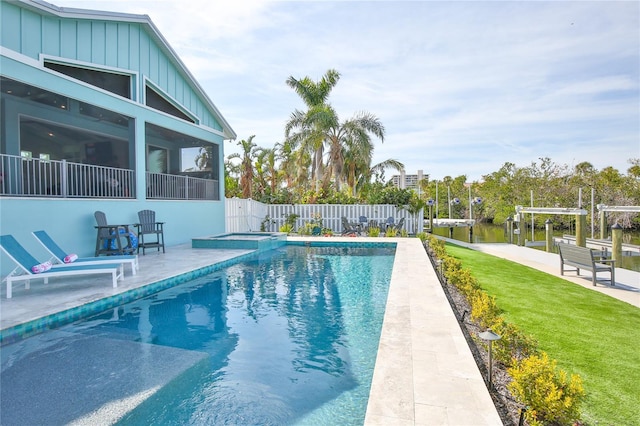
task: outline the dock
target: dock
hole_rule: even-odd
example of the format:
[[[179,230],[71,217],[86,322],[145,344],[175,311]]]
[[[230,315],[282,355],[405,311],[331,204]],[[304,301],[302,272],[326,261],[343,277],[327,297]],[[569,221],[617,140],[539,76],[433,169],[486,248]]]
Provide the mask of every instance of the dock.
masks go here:
[[[598,250],[605,253],[612,251],[612,241],[609,239],[602,239],[586,238],[586,247]],[[631,244],[622,243],[622,256],[640,256],[640,246]],[[559,243],[574,244],[576,243],[576,237],[571,235],[564,235],[561,237],[554,237],[554,242],[555,244]]]

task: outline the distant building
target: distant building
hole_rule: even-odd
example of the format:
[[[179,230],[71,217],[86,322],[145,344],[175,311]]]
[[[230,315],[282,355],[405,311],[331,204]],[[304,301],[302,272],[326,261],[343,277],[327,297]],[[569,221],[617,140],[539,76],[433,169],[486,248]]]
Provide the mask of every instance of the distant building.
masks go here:
[[[400,189],[412,189],[417,190],[418,186],[418,182],[424,179],[428,179],[429,175],[424,175],[422,170],[418,170],[417,174],[408,174],[408,175],[403,172],[399,175],[393,175],[391,179],[392,184]]]

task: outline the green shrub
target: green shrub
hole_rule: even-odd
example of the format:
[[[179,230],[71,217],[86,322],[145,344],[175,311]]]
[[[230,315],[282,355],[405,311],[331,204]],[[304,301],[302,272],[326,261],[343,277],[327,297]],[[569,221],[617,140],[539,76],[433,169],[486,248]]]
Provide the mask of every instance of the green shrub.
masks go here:
[[[423,244],[427,239],[428,234],[425,232],[420,232],[416,234],[416,237],[420,239]]]
[[[523,359],[538,354],[538,345],[536,341],[533,337],[527,335],[515,325],[507,322],[500,316],[490,328],[502,338],[493,343],[493,349],[496,361],[508,367],[512,366]]]
[[[470,302],[471,306],[471,319],[475,321],[482,329],[491,329],[497,323],[501,313],[501,311],[498,307],[495,301],[495,297],[490,296],[485,292],[481,290],[477,290],[471,294]]]
[[[376,227],[369,227],[368,232],[368,236],[371,237],[378,237],[380,234],[380,228]]]
[[[436,238],[432,235],[428,235],[427,238],[430,250],[436,258],[442,260],[446,255],[447,257],[445,242]]]
[[[290,223],[286,223],[282,225],[281,225],[279,229],[280,232],[283,232],[288,234],[292,232],[293,230],[293,225],[289,224]]]
[[[457,265],[454,261],[449,262],[446,274],[448,282],[453,285],[462,293],[469,304],[472,304],[472,297],[477,290],[479,292],[480,286],[476,278],[472,276],[471,272],[467,269],[457,268]]]
[[[408,232],[407,230],[403,228],[400,232],[400,236],[404,238],[408,237]]]
[[[513,380],[508,386],[513,395],[523,404],[528,407],[525,415],[530,425],[534,426],[541,425],[568,425],[580,419],[580,406],[584,399],[585,395],[580,376],[574,375],[567,381],[567,375],[564,371],[557,369],[556,360],[550,360],[547,354],[543,352],[540,356],[534,355],[524,359],[508,370]]]
[[[397,231],[395,228],[391,227],[389,227],[385,232],[385,236],[388,237],[396,237],[397,235]]]

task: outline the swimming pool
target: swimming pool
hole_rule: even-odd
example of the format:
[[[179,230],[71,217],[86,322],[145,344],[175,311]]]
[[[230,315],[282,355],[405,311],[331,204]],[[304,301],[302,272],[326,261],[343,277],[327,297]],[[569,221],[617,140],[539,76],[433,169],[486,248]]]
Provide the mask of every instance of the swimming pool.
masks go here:
[[[107,423],[117,420],[122,424],[363,424],[393,261],[394,248],[362,248],[287,246],[280,249],[261,253],[258,257],[74,324],[2,348],[2,404],[3,420],[11,423],[12,416],[24,424],[37,423],[39,415],[50,424],[78,421]]]

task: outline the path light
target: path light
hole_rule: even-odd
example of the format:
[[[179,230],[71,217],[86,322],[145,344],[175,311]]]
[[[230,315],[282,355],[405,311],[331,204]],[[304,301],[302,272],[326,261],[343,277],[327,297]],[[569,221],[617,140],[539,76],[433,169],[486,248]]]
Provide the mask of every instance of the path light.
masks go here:
[[[478,334],[479,337],[483,340],[489,342],[489,357],[488,380],[488,384],[489,390],[491,390],[492,384],[492,342],[501,339],[501,336],[496,334],[491,330],[489,329],[484,332]]]

